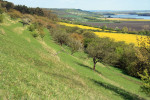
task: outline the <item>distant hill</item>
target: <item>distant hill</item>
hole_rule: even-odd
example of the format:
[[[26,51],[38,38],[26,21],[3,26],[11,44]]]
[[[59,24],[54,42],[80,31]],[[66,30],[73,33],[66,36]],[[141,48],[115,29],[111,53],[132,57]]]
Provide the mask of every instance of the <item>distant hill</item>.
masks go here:
[[[70,21],[76,21],[81,22],[79,21],[87,22],[90,17],[90,19],[93,18],[91,19],[96,18],[102,17],[102,15],[98,13],[87,11],[79,9],[59,9],[57,8],[53,9],[55,8],[51,9],[48,8],[47,10],[51,10],[54,14],[58,15],[59,18]]]
[[[73,15],[86,16],[97,15],[101,15],[93,12],[92,12],[79,9],[62,9],[52,8],[54,9],[49,9],[52,10],[55,14],[60,15],[69,14]]]

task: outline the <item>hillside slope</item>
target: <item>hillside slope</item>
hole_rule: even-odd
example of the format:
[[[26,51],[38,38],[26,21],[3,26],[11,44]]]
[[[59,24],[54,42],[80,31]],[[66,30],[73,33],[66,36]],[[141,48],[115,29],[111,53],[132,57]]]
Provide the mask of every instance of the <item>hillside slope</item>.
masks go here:
[[[53,41],[50,35],[48,30],[46,28],[45,31],[46,35],[43,40],[36,38],[38,39],[33,38],[29,31],[28,32],[27,26],[23,27],[23,25],[17,21],[12,20],[6,15],[4,23],[0,27],[0,99],[5,99],[16,100],[21,99],[42,100],[40,99],[47,100],[125,100],[146,100],[150,99],[143,94],[144,93],[139,92],[141,81],[135,78],[126,75],[120,70],[116,68],[98,63],[95,73],[92,69],[92,59],[88,58],[86,54],[82,52],[75,53],[74,55],[71,55],[71,52],[69,48],[65,46],[60,46]]]

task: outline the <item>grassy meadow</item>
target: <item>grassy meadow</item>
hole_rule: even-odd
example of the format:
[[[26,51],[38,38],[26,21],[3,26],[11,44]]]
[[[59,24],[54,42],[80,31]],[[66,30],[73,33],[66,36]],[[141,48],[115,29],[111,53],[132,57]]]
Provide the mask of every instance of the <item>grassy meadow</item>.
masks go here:
[[[144,93],[140,92],[140,85],[142,84],[140,80],[127,75],[122,71],[120,69],[98,63],[95,72],[92,70],[93,64],[92,59],[87,56],[84,52],[78,52],[71,56],[71,51],[69,47],[65,46],[66,45],[61,46],[54,42],[48,30],[46,28],[45,31],[46,35],[42,41],[40,38],[33,38],[30,32],[27,28],[28,26],[23,27],[23,25],[16,20],[12,20],[7,16],[5,15],[4,23],[0,25],[0,41],[1,39],[0,46],[0,100],[6,99],[11,100],[148,100],[149,98]]]

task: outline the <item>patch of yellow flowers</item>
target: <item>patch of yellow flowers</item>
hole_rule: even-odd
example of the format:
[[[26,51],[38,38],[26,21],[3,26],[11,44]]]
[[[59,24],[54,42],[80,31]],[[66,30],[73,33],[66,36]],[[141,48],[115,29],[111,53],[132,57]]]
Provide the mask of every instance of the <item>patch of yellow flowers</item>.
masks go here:
[[[88,26],[79,25],[71,24],[60,22],[58,23],[61,25],[63,25],[71,27],[78,27],[82,29],[87,29],[96,30],[100,30],[101,31],[103,29],[97,28],[96,28]]]
[[[112,33],[100,32],[96,32],[94,33],[100,37],[108,37],[115,40],[116,41],[123,41],[128,44],[132,43],[136,45],[137,47],[138,45],[138,39],[139,39],[143,38],[142,39],[147,38],[147,36],[143,36],[139,35],[130,34],[116,33]]]

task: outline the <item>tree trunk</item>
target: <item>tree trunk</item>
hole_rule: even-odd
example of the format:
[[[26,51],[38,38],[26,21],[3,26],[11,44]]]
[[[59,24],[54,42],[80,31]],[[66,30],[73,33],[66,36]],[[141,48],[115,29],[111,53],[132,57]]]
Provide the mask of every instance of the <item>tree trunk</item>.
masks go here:
[[[94,70],[95,72],[95,67],[96,63],[94,63],[93,71]]]
[[[95,71],[96,64],[96,60],[94,56],[93,61],[94,65],[93,70]]]

